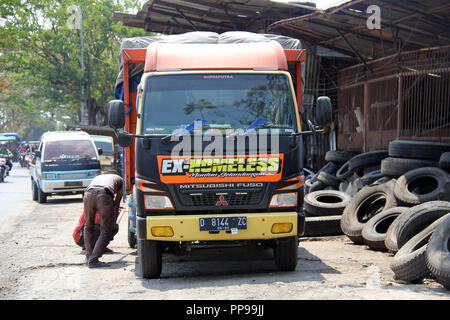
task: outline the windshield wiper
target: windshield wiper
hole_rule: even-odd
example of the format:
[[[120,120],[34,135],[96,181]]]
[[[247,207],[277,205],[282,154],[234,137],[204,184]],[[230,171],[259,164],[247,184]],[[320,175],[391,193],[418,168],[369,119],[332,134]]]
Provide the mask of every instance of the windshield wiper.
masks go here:
[[[209,121],[207,120],[201,119],[197,119],[192,122],[192,123],[188,125],[180,132],[169,134],[162,138],[162,142],[166,142],[170,140],[171,140],[172,137],[177,136],[177,137],[182,136],[194,130],[199,129],[208,129],[210,125],[205,125],[205,123]]]

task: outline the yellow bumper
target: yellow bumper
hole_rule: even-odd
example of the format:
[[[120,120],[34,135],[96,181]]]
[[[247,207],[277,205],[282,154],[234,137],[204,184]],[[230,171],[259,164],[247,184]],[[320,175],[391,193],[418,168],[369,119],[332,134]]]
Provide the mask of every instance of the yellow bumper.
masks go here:
[[[226,240],[245,240],[270,239],[293,236],[297,235],[298,223],[298,216],[296,212],[283,212],[279,213],[257,213],[235,214],[209,215],[157,216],[146,217],[146,234],[148,240],[175,241],[203,241]],[[228,217],[239,216],[247,216],[247,230],[238,230],[237,235],[230,232],[222,231],[218,233],[211,233],[207,231],[200,231],[199,220],[200,217],[217,217],[220,216]],[[170,227],[173,231],[173,235],[165,237],[155,236],[151,233],[153,227]],[[292,223],[292,228],[290,232],[278,233],[274,233],[273,226],[282,223]]]

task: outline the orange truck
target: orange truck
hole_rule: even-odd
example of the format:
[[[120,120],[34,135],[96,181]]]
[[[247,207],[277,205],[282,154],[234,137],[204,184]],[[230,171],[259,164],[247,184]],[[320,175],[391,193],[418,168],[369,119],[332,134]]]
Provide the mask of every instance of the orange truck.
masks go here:
[[[311,131],[301,131],[301,64],[306,57],[303,49],[284,49],[280,43],[271,39],[267,41],[245,43],[202,43],[152,42],[145,48],[121,48],[123,81],[120,99],[109,101],[109,125],[118,132],[119,143],[124,149],[124,179],[130,207],[128,238],[131,248],[137,245],[139,260],[138,268],[143,278],[158,278],[162,271],[162,254],[176,250],[193,250],[200,246],[254,245],[273,248],[275,264],[279,270],[291,271],[296,269],[299,238],[304,232],[305,220],[303,210],[303,135],[324,131],[308,121]],[[331,103],[327,97],[321,97],[317,102],[315,118],[318,125],[324,126],[331,121]],[[139,81],[130,81],[138,66],[142,67]]]

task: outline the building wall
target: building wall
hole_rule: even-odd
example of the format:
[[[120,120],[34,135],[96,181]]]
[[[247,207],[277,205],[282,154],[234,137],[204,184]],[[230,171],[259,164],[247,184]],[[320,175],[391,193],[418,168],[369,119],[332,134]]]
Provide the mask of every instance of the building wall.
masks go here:
[[[337,116],[338,124],[337,143],[338,149],[354,149],[362,151],[368,151],[380,149],[386,149],[390,141],[397,139],[416,139],[432,141],[450,141],[450,46],[446,46],[398,54],[376,60],[367,64],[368,68],[362,64],[343,69],[339,73],[338,88]]]

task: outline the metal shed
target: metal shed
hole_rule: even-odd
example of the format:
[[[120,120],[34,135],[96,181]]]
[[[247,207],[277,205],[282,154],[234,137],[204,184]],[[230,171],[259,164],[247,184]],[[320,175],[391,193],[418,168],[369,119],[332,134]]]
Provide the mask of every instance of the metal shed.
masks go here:
[[[336,104],[335,113],[337,121],[337,145],[339,149],[357,149],[364,151],[386,148],[389,142],[395,139],[415,139],[445,141],[450,142],[450,4],[447,0],[430,0],[424,1],[402,0],[397,1],[379,0],[354,0],[340,6],[298,17],[277,21],[267,28],[271,31],[291,36],[342,52],[355,58],[357,64],[341,68],[335,72],[327,72],[335,85]],[[380,7],[381,29],[369,29],[366,22],[370,15],[366,10],[373,5]]]
[[[248,0],[244,1],[222,0],[150,0],[145,3],[140,11],[135,14],[119,13],[114,13],[114,20],[123,21],[123,25],[145,29],[146,31],[167,34],[178,34],[193,31],[210,31],[221,33],[228,31],[240,31],[263,32],[271,24],[281,19],[300,16],[316,11],[315,4],[304,2],[291,2],[287,3],[273,2],[269,0]]]

